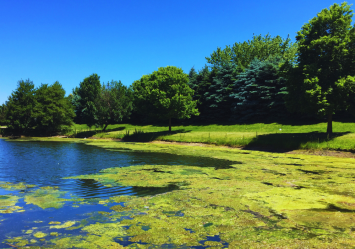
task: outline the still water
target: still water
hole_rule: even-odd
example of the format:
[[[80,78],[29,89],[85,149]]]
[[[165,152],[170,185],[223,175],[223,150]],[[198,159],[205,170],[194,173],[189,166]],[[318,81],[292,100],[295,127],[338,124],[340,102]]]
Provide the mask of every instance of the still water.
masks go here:
[[[96,147],[78,143],[54,142],[24,142],[8,141],[0,139],[0,182],[35,184],[37,188],[50,186],[66,192],[65,199],[73,196],[90,200],[97,198],[103,199],[119,195],[132,195],[143,196],[161,193],[161,189],[153,188],[121,187],[106,187],[93,180],[63,179],[65,177],[98,173],[102,169],[114,167],[128,167],[132,165],[183,165],[227,168],[232,162],[224,160],[167,154],[161,153],[123,152],[111,151]],[[19,212],[0,214],[0,247],[11,248],[12,246],[2,241],[8,238],[18,236],[31,226],[36,226],[36,222],[40,221],[48,224],[52,220],[64,221],[74,219],[89,219],[99,211],[109,211],[110,204],[104,205],[95,202],[75,208],[71,205],[65,205],[60,209],[53,208],[43,209],[32,204],[27,204],[20,198],[17,205],[22,206],[25,211]],[[0,188],[0,197],[9,195],[11,191]],[[38,242],[40,246],[47,246]]]

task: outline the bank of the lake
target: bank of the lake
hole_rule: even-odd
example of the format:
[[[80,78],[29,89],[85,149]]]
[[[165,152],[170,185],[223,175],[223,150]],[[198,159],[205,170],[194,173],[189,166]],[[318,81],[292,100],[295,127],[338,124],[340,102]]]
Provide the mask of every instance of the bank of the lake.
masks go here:
[[[325,132],[327,123],[323,122],[299,122],[269,123],[239,124],[219,125],[181,125],[173,127],[172,132],[168,132],[166,126],[152,125],[139,125],[125,124],[109,125],[106,131],[102,131],[98,128],[90,128],[85,125],[74,125],[66,132],[66,136],[82,138],[89,137],[99,139],[122,139],[125,141],[137,141],[141,142],[160,141],[199,143],[212,144],[222,146],[243,147],[247,149],[251,149],[258,147],[263,150],[328,150],[355,151],[355,123],[348,121],[333,121],[333,135],[329,137]]]
[[[103,148],[111,153],[133,154],[138,152],[149,155],[153,153],[169,155],[168,157],[191,156],[197,160],[184,165],[157,163],[149,163],[124,167],[110,167],[94,173],[68,176],[63,180],[73,181],[77,180],[96,182],[106,188],[125,187],[133,186],[137,188],[165,188],[166,192],[162,194],[143,196],[121,194],[95,201],[107,209],[92,213],[81,222],[77,220],[65,220],[60,223],[60,233],[54,237],[49,236],[50,225],[39,223],[33,231],[24,230],[23,235],[7,239],[7,243],[17,246],[31,245],[31,239],[38,241],[32,245],[43,245],[56,248],[118,248],[125,247],[132,248],[163,247],[180,247],[205,248],[209,247],[250,248],[351,248],[355,243],[354,233],[355,199],[353,175],[355,175],[355,160],[350,158],[274,153],[233,149],[213,146],[187,146],[175,144],[143,143],[130,143],[82,139],[86,147]],[[202,161],[213,157],[217,164],[203,167],[206,163],[197,165],[197,161]],[[86,206],[85,200],[78,198],[73,206]],[[43,195],[54,195],[49,191],[55,191],[49,186]],[[230,162],[219,167],[218,160]],[[41,243],[35,236],[45,234]],[[33,198],[40,196],[30,192]],[[66,139],[55,138],[60,142]],[[70,201],[60,200],[65,203]]]

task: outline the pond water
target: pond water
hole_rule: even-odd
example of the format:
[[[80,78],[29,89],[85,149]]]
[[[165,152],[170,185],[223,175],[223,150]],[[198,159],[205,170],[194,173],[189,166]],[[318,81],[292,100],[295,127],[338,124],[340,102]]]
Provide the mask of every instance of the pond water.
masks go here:
[[[3,242],[6,238],[24,235],[26,230],[36,229],[41,223],[48,224],[52,221],[85,220],[85,222],[96,222],[101,219],[109,219],[99,214],[108,210],[113,204],[109,202],[103,203],[96,201],[98,198],[107,199],[114,196],[125,195],[134,195],[141,196],[152,195],[170,190],[168,189],[128,187],[106,187],[94,180],[82,179],[62,179],[65,177],[98,173],[102,169],[117,167],[128,167],[132,165],[185,165],[223,168],[228,167],[232,162],[224,160],[156,153],[118,152],[78,143],[54,142],[24,142],[8,141],[0,139],[0,182],[8,182],[16,184],[23,182],[27,184],[32,184],[37,186],[20,190],[5,188],[0,188],[0,199],[14,195],[19,197],[16,206],[20,206],[24,211],[18,212],[0,213],[0,242],[0,247],[13,248],[10,242]],[[59,193],[66,193],[60,197],[69,200],[73,198],[73,202],[66,202],[58,208],[51,207],[47,208],[40,207],[33,204],[26,203],[24,197],[27,192],[31,193],[42,187],[52,187]],[[86,205],[74,206],[77,198],[88,200]],[[47,242],[38,240],[31,245],[46,246]]]

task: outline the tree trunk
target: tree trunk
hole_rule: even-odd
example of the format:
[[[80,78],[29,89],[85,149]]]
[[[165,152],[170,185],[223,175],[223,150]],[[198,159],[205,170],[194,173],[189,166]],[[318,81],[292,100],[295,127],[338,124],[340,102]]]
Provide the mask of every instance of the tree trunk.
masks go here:
[[[106,129],[108,125],[109,124],[105,124],[105,125],[102,131],[104,132]]]
[[[329,115],[328,113],[328,117],[327,132],[328,136],[331,137],[332,133],[332,113],[330,113]]]
[[[169,132],[171,132],[171,118],[169,118]]]

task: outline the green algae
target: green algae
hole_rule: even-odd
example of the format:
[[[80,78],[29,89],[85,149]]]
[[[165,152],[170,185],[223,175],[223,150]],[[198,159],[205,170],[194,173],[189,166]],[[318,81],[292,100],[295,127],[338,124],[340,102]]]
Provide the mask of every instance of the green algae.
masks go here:
[[[131,248],[159,248],[163,245],[189,247],[193,246],[220,247],[227,244],[229,248],[351,248],[355,243],[355,160],[348,158],[337,158],[303,155],[289,155],[285,154],[235,150],[226,148],[200,147],[195,148],[171,145],[112,143],[95,142],[89,144],[114,149],[118,146],[134,151],[162,151],[170,153],[227,159],[233,161],[231,167],[223,169],[181,165],[138,165],[122,168],[110,168],[102,171],[97,174],[72,177],[69,179],[94,179],[108,187],[120,185],[124,186],[153,187],[164,188],[173,184],[179,188],[166,193],[147,197],[118,196],[107,199],[77,200],[79,204],[90,203],[104,205],[119,203],[110,207],[111,211],[93,213],[90,222],[82,220],[79,225],[65,227],[66,223],[52,224],[68,230],[77,230],[81,235],[59,234],[50,240],[54,248],[123,248],[117,241],[129,238]],[[58,189],[47,188],[37,195],[35,190],[25,196],[52,196],[49,201],[56,199],[62,203]],[[218,236],[222,241],[205,241],[214,236]]]
[[[129,209],[142,211],[133,213],[132,220],[123,220],[119,223],[129,226],[126,232],[132,242],[142,242],[155,245],[170,244],[190,246],[199,246],[201,240],[217,235],[231,247],[287,247],[291,248],[312,247],[349,247],[354,244],[353,224],[355,203],[353,176],[355,172],[355,160],[347,158],[336,158],[302,155],[298,156],[260,152],[251,152],[247,154],[241,151],[221,148],[189,148],[170,145],[164,148],[160,145],[128,144],[118,143],[121,148],[126,146],[132,151],[161,151],[178,154],[205,156],[241,162],[228,169],[218,169],[192,166],[166,165],[142,165],[123,168],[112,168],[101,171],[99,174],[73,177],[79,179],[94,179],[107,186],[117,185],[147,187],[165,187],[171,184],[177,185],[180,189],[161,195],[125,200],[125,206],[115,206],[111,210],[124,211]],[[116,145],[97,142],[93,145],[114,149]],[[205,245],[218,247],[218,244],[208,241]],[[323,215],[327,215],[324,220]]]
[[[47,187],[43,187],[41,188],[36,190],[30,193],[25,196],[24,201],[28,204],[33,204],[43,209],[50,208],[60,208],[64,205],[65,201],[69,201],[67,199],[61,198],[66,192],[57,190],[56,188]]]
[[[76,221],[68,221],[60,225],[59,224],[57,225],[50,226],[50,229],[58,229],[67,228],[71,227],[76,224]]]
[[[20,198],[18,196],[12,195],[1,195],[0,198],[0,213],[4,214],[8,213],[21,212],[26,211],[19,206],[16,206],[17,203]]]
[[[27,184],[23,182],[17,183],[6,182],[0,181],[0,188],[8,190],[25,190],[31,188],[36,187],[36,185],[28,184]]]
[[[34,232],[33,236],[40,239],[45,237],[49,235],[46,233],[44,233],[40,231],[35,233]]]

